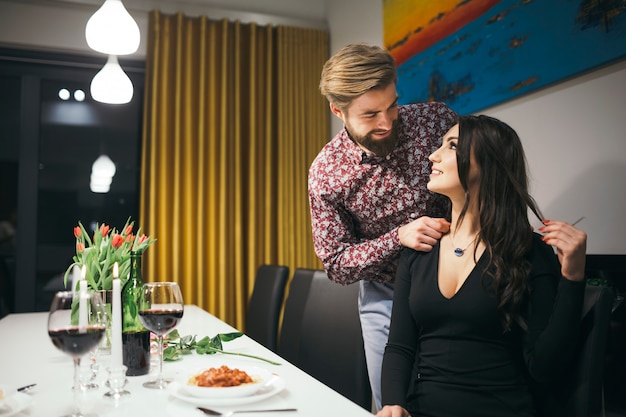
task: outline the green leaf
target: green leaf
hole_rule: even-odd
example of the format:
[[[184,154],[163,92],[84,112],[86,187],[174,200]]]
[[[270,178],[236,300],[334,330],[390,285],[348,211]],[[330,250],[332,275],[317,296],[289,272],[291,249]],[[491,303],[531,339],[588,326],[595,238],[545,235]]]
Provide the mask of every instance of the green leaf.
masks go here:
[[[170,346],[163,350],[163,360],[168,361],[174,361],[178,360],[181,356],[179,352],[174,346]]]
[[[204,347],[209,346],[212,342],[210,337],[208,336],[203,337],[205,338],[200,339],[197,343],[198,346],[200,346]]]
[[[218,335],[222,341],[226,342],[231,341],[240,337],[243,336],[243,333],[239,332],[231,332],[233,333],[220,334]]]
[[[180,336],[178,330],[175,329],[168,333],[165,339],[169,339],[174,340],[180,338]]]
[[[67,287],[67,283],[69,275],[72,271],[74,266],[77,265],[76,262],[74,262],[68,267],[64,275],[64,287],[68,288]]]
[[[217,349],[222,349],[222,341],[220,336],[219,334],[211,338],[211,341],[210,346]]]
[[[85,247],[89,247],[92,246],[92,242],[89,235],[83,225],[82,222],[79,221],[78,223],[81,230],[81,234],[83,238],[84,238],[86,243]]]
[[[222,347],[222,341],[225,342],[231,341],[242,336],[242,332],[222,333],[218,334],[213,337],[206,336],[197,341],[197,335],[188,335],[181,337],[177,331],[173,330],[164,337],[164,342],[168,345],[163,352],[163,359],[166,361],[174,361],[178,360],[184,355],[191,354],[194,350],[198,355],[219,353],[246,357],[263,361],[275,365],[281,365],[281,364],[258,356],[241,353],[224,351]]]

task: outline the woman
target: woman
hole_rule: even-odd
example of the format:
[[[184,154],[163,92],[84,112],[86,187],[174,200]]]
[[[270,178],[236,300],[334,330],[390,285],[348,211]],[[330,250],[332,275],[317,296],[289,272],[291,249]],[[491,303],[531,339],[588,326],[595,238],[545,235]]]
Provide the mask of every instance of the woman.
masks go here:
[[[428,189],[446,196],[451,200],[451,229],[430,252],[418,252],[407,248],[403,249],[397,274],[389,338],[384,357],[382,374],[383,406],[377,417],[478,416],[482,417],[537,416],[532,393],[533,384],[548,382],[566,367],[574,352],[584,292],[586,234],[563,221],[542,220],[541,235],[533,232],[528,217],[529,210],[539,218],[543,218],[528,192],[525,157],[520,140],[514,130],[504,123],[486,116],[464,116],[444,135],[442,146],[429,157],[432,167]],[[556,257],[550,244],[558,249]]]

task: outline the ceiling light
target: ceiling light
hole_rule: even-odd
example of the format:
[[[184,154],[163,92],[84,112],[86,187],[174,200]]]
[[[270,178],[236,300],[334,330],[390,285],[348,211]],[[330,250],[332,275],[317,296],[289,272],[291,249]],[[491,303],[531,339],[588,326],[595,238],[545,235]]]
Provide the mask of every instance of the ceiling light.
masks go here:
[[[104,3],[88,21],[86,26],[85,35],[89,47],[99,52],[110,55],[125,55],[135,53],[139,47],[140,37],[140,33],[138,25],[126,9],[120,0],[106,0]]]
[[[80,102],[84,101],[85,97],[85,93],[83,90],[79,89],[78,89],[74,91],[74,99],[79,102]]]
[[[90,86],[90,91],[93,99],[99,102],[113,104],[124,104],[130,102],[133,96],[133,86],[131,80],[125,73],[120,66],[117,57],[113,55],[109,55],[107,62],[103,68],[94,76]]]
[[[95,193],[108,193],[110,189],[110,186],[108,185],[101,185],[90,183],[90,190]]]
[[[115,175],[116,169],[114,162],[106,155],[100,155],[93,164],[90,179],[90,188],[93,193],[105,193],[109,192],[111,181],[112,183],[112,177]]]
[[[58,95],[60,99],[65,101],[69,99],[70,97],[70,91],[65,88],[63,88],[59,90]]]
[[[104,186],[110,186],[112,182],[112,177],[106,176],[99,176],[94,173],[92,173],[90,177],[90,183],[91,185]]]
[[[115,175],[116,169],[114,162],[106,155],[100,155],[94,162],[92,166],[92,174],[101,177],[112,177]]]

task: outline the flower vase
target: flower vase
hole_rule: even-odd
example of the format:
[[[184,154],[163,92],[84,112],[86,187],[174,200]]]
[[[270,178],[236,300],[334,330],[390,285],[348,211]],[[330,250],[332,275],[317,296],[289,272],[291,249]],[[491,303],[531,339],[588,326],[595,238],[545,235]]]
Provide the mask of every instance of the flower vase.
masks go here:
[[[105,305],[106,316],[106,323],[105,334],[98,346],[98,353],[107,355],[111,353],[112,329],[112,290],[99,290],[95,292],[97,292],[100,296],[102,300]]]

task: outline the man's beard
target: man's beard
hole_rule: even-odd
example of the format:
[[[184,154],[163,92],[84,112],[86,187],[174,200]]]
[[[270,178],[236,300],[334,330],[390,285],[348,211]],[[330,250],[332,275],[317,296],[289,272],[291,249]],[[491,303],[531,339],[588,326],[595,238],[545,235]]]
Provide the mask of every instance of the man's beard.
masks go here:
[[[372,139],[372,133],[370,132],[364,136],[358,136],[351,132],[350,126],[346,126],[351,139],[376,155],[382,157],[386,156],[393,151],[398,141],[398,120],[395,120],[392,125],[392,130],[388,137],[381,139]]]

